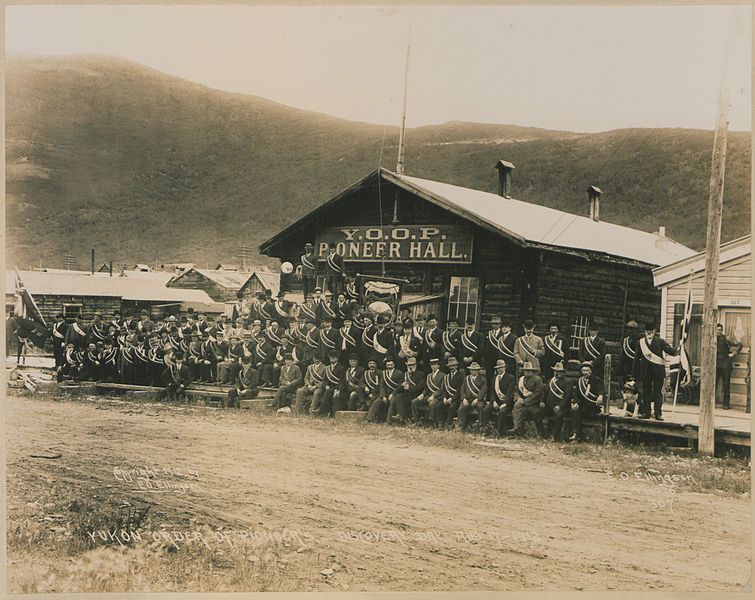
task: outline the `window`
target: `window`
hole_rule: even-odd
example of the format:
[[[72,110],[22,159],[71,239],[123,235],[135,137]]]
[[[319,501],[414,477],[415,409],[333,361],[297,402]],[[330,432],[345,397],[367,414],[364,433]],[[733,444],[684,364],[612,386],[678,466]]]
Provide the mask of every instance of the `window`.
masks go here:
[[[467,319],[474,319],[475,323],[477,322],[477,312],[479,279],[475,277],[451,277],[450,284],[448,311],[448,318],[456,318],[462,327],[467,321]]]
[[[571,349],[578,350],[582,339],[588,335],[588,318],[580,315],[572,325],[572,332],[570,345]]]
[[[63,314],[65,319],[69,319],[73,320],[77,315],[81,314],[83,308],[82,304],[63,304]]]

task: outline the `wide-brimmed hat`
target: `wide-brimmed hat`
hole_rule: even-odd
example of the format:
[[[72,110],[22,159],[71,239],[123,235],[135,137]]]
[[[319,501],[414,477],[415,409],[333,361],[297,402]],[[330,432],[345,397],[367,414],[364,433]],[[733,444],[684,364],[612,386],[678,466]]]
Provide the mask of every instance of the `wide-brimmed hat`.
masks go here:
[[[523,370],[526,371],[539,371],[539,368],[534,365],[534,363],[528,361],[523,364]]]
[[[562,361],[560,361],[556,363],[551,367],[553,371],[563,371],[566,369],[565,368]]]

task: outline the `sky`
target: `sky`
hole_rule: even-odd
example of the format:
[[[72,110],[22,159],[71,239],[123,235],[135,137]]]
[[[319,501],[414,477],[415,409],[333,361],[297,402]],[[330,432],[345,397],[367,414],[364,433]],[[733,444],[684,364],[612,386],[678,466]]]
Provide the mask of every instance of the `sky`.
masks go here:
[[[285,104],[359,121],[399,126],[401,119],[407,44],[411,38],[408,78],[407,127],[458,121],[511,124],[591,133],[625,127],[680,127],[714,129],[721,81],[728,81],[730,130],[751,129],[751,7],[747,5],[721,6],[426,6],[408,5],[356,6],[78,6],[27,5],[5,7],[6,54],[114,54],[209,87],[260,96]]]

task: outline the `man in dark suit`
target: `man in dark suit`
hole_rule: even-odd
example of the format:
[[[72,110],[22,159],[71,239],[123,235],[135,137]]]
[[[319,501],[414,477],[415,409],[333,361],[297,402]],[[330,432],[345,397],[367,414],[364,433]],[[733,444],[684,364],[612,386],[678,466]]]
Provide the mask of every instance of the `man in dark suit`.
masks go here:
[[[164,386],[163,396],[167,395],[168,400],[183,400],[185,397],[185,391],[191,381],[190,371],[183,361],[183,353],[180,351],[176,351],[173,356],[173,363],[164,370],[161,378]]]
[[[423,373],[417,369],[417,361],[416,357],[412,356],[406,359],[406,370],[404,374],[404,379],[388,408],[388,422],[406,423],[409,418],[409,411],[413,400],[421,396],[425,383],[425,377]],[[409,336],[413,337],[410,332]]]
[[[622,340],[621,346],[617,362],[616,371],[620,381],[622,384],[633,378],[634,364],[636,356],[636,345],[641,335],[638,330],[638,324],[633,320],[629,320],[626,326],[626,334]]]
[[[721,397],[723,408],[727,410],[730,408],[730,382],[732,370],[732,358],[742,350],[743,344],[729,340],[725,335],[723,329],[723,325],[719,323],[716,328],[717,333],[716,338],[717,349],[716,354],[716,393],[717,397]]]
[[[496,430],[499,436],[503,436],[504,432],[508,429],[506,421],[511,414],[514,406],[514,391],[516,384],[514,375],[508,371],[507,364],[503,359],[498,359],[495,365],[495,374],[489,387],[489,398],[482,412],[480,426],[482,433],[491,419],[496,418]]]
[[[305,297],[312,292],[316,284],[317,258],[314,252],[313,244],[308,242],[304,247],[304,254],[300,256],[301,266],[301,271],[303,286],[303,293]]]
[[[52,334],[52,345],[55,358],[55,365],[57,369],[65,363],[65,343],[68,326],[62,313],[58,313],[55,318],[55,322],[51,330]]]
[[[343,391],[343,396],[347,403],[348,410],[352,411],[357,410],[359,395],[359,389],[362,384],[365,370],[359,363],[356,353],[347,354],[348,366],[346,370]]]
[[[655,323],[649,322],[645,324],[645,335],[638,340],[635,353],[634,370],[635,379],[640,385],[641,394],[640,399],[640,413],[639,418],[650,418],[651,401],[654,406],[654,415],[656,420],[662,421],[663,386],[666,368],[663,352],[673,356],[676,352],[664,339],[656,336]]]
[[[475,415],[481,418],[481,411],[485,408],[487,393],[487,383],[483,367],[476,362],[472,362],[468,368],[469,373],[465,378],[462,387],[460,404],[457,413],[458,421],[457,425],[460,431],[465,430],[470,418]]]
[[[472,363],[481,363],[483,360],[483,348],[485,340],[484,336],[477,330],[474,317],[467,320],[466,329],[461,335],[459,342],[460,363],[462,368],[468,369]]]
[[[84,350],[86,347],[89,330],[83,324],[83,320],[80,313],[75,316],[75,321],[70,326],[67,331],[65,341],[66,345],[73,344],[75,349],[78,351]]]
[[[603,384],[601,379],[594,374],[592,362],[588,360],[581,363],[581,376],[577,381],[572,390],[571,409],[573,432],[568,441],[583,441],[583,421],[587,418],[600,414],[603,406]]]
[[[277,410],[286,406],[289,406],[298,389],[303,383],[303,376],[300,367],[293,362],[293,354],[286,353],[284,356],[284,364],[281,370],[279,381],[279,387],[273,402],[273,408]]]
[[[603,373],[603,365],[606,352],[606,343],[604,339],[599,336],[599,327],[597,323],[593,322],[589,324],[588,335],[580,341],[578,353],[580,362],[590,361],[593,366],[593,372],[597,377],[602,377]]]
[[[332,242],[329,245],[329,252],[326,258],[326,270],[325,287],[331,291],[335,296],[343,291],[343,281],[345,273],[344,261],[343,256],[336,251],[336,244]]]
[[[223,404],[223,407],[240,407],[239,398],[249,399],[257,397],[259,389],[259,373],[252,363],[252,359],[249,355],[242,358],[242,369],[237,373],[235,386],[228,391],[228,395]]]
[[[543,339],[545,350],[545,354],[541,361],[541,368],[545,383],[550,381],[553,375],[552,368],[554,364],[567,360],[567,353],[569,346],[567,339],[560,331],[559,325],[553,321],[549,326],[549,333]]]
[[[552,367],[553,375],[551,379],[548,383],[548,388],[546,392],[545,409],[545,418],[549,423],[549,431],[555,441],[561,441],[564,422],[564,420],[570,413],[570,409],[573,386],[573,381],[565,376],[565,369],[562,362],[557,362]]]

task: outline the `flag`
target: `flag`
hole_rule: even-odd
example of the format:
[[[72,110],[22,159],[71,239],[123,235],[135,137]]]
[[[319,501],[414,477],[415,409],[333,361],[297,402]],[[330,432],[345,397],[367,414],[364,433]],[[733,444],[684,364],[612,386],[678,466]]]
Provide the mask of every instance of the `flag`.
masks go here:
[[[683,378],[680,381],[680,385],[684,386],[690,383],[692,375],[692,370],[689,361],[689,356],[687,352],[686,345],[690,328],[692,308],[691,287],[691,283],[692,273],[690,273],[684,315],[682,323],[682,328],[680,340],[680,346],[679,359],[681,370],[679,376]]]

